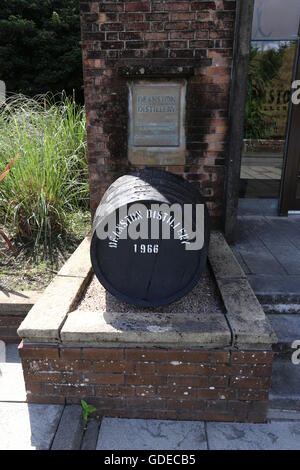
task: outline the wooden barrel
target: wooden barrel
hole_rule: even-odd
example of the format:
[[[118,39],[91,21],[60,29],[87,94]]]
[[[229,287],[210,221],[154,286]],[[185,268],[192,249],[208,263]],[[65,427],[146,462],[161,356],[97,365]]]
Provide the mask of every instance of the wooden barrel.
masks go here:
[[[123,302],[143,307],[155,307],[172,303],[187,294],[198,282],[205,267],[209,240],[209,218],[207,209],[199,192],[189,183],[181,177],[170,173],[152,169],[146,169],[119,178],[109,187],[99,205],[94,220],[91,247],[91,259],[94,271],[101,284],[112,294]],[[194,250],[195,237],[191,235],[197,230],[204,230],[204,244]],[[174,211],[166,210],[174,207],[181,209],[190,207],[190,217],[177,218]],[[202,207],[202,220],[197,217],[196,207]],[[199,223],[204,223],[203,227],[199,227]],[[132,236],[132,231],[137,235]]]

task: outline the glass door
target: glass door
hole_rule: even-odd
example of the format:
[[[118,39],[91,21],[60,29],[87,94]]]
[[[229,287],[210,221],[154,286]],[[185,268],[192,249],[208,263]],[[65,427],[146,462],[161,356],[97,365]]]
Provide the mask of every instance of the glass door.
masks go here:
[[[296,147],[300,148],[300,126],[296,124],[296,114],[291,109],[292,82],[295,80],[296,64],[299,52],[299,36],[300,0],[255,0],[255,5],[249,67],[245,130],[240,179],[240,197],[252,202],[259,210],[262,204],[257,204],[257,199],[263,199],[279,209],[283,208],[282,202],[286,194],[284,188],[291,185],[290,178],[296,168],[291,169],[287,162],[293,160],[295,165],[295,151]],[[291,128],[295,125],[299,133],[292,133]]]
[[[286,147],[286,157],[284,173],[282,182],[280,212],[281,215],[287,215],[289,211],[300,211],[300,104],[296,104],[292,102],[291,104],[288,134],[288,139]],[[298,40],[298,46],[295,79],[300,81],[300,44]]]

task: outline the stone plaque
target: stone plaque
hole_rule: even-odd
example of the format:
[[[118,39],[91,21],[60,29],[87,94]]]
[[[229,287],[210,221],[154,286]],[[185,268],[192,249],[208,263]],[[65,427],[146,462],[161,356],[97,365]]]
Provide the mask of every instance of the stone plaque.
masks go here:
[[[185,99],[185,82],[139,82],[130,84],[129,111],[129,160],[136,165],[160,165],[183,164],[185,157],[185,142],[184,121]]]

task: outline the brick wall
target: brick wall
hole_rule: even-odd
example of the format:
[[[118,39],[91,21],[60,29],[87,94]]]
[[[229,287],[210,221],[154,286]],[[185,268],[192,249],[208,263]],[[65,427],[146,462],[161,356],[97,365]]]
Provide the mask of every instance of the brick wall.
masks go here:
[[[128,97],[127,82],[129,78],[160,78],[171,79],[186,77],[188,82],[186,105],[186,131],[187,145],[185,166],[165,167],[166,170],[182,174],[190,181],[199,187],[206,200],[215,225],[219,225],[223,212],[223,197],[227,141],[228,109],[235,16],[235,1],[220,0],[206,1],[143,0],[137,1],[102,0],[98,1],[80,1],[81,6],[85,99],[86,105],[91,199],[91,208],[94,212],[104,192],[114,179],[130,170],[127,157],[128,113]]]
[[[20,339],[17,333],[17,330],[27,314],[13,315],[9,315],[0,314],[0,340],[1,340],[7,343],[19,343]]]
[[[100,415],[131,418],[186,419],[200,420],[264,422],[266,418],[272,367],[273,353],[269,351],[185,350],[130,348],[67,348],[58,346],[21,344],[20,353],[22,360],[28,402],[39,403],[80,403],[81,398],[96,406]]]

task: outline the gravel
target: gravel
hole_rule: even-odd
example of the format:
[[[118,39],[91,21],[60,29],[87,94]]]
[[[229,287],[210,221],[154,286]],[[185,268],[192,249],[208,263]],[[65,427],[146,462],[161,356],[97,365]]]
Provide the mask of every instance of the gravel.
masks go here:
[[[139,312],[150,313],[156,312],[163,313],[192,313],[199,314],[200,312],[205,313],[225,313],[224,307],[215,281],[208,266],[197,286],[192,291],[183,298],[170,305],[165,306],[158,308],[143,308],[134,306],[120,301],[114,297],[103,287],[94,275],[91,281],[81,298],[77,307],[79,310],[100,311],[127,313]]]

